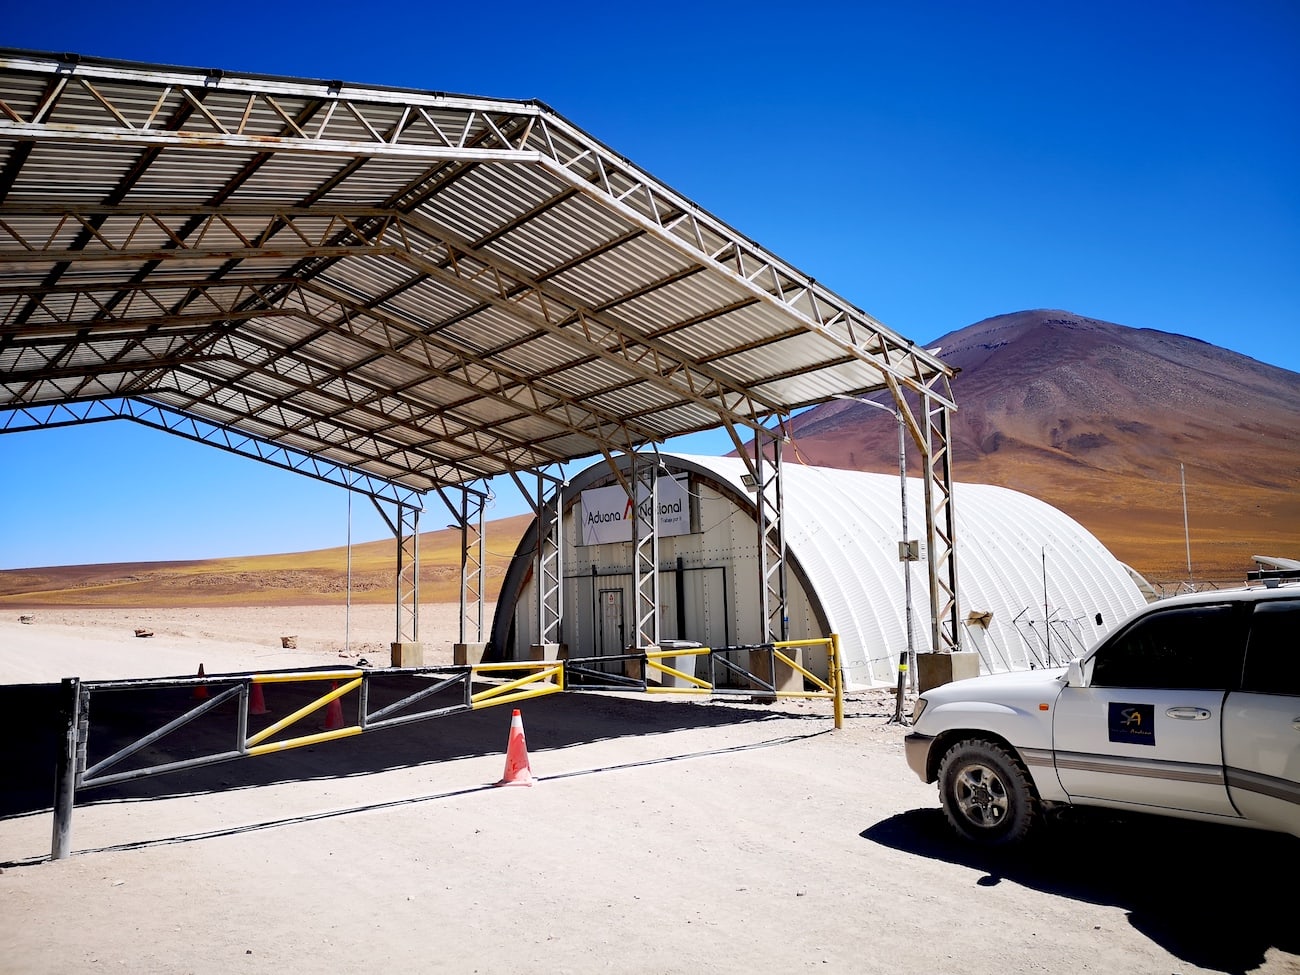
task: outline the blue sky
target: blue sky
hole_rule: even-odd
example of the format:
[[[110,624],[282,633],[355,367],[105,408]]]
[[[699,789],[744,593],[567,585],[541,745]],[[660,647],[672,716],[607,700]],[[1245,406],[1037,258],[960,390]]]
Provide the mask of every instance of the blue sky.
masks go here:
[[[664,3],[648,5],[334,3],[307,4],[11,3],[0,26],[0,46],[542,101],[696,202],[909,338],[922,342],[992,315],[1041,306],[1188,335],[1300,372],[1300,6],[1290,0],[1052,3]],[[0,567],[191,558],[303,550],[343,544],[347,536],[347,496],[339,489],[124,422],[0,436]],[[356,540],[387,535],[368,501],[353,504]],[[499,480],[493,518],[525,510],[511,488]],[[685,448],[716,453],[730,445],[706,436]],[[447,522],[435,498],[423,528]]]

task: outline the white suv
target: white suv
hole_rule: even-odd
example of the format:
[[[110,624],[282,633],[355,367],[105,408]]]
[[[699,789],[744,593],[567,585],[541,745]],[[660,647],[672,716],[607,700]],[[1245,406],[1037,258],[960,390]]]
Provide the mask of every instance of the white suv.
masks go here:
[[[993,675],[955,682],[926,692],[916,702],[913,732],[906,737],[907,764],[926,782],[937,782],[946,817],[958,833],[979,843],[1000,844],[1024,837],[1050,805],[1099,806],[1254,827],[1300,835],[1300,587],[1281,586],[1194,594],[1163,600],[1139,610],[1068,668]]]

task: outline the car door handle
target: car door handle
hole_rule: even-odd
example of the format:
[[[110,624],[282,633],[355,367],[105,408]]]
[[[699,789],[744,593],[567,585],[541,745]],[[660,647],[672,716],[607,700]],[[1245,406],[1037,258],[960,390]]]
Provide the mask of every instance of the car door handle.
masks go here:
[[[1166,716],[1171,718],[1187,720],[1204,720],[1211,717],[1211,712],[1204,708],[1189,706],[1180,706],[1167,709]]]
[[[1293,720],[1292,725],[1293,729],[1300,732],[1300,717],[1298,717]]]

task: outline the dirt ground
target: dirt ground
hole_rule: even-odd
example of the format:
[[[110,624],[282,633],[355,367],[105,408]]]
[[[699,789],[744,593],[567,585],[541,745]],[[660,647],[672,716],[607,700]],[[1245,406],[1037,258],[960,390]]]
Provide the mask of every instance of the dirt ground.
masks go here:
[[[210,673],[216,667],[226,670],[281,669],[367,660],[377,666],[387,666],[396,632],[395,609],[389,605],[355,605],[348,610],[341,606],[182,608],[4,608],[0,614],[0,683],[55,681],[71,675],[89,680],[196,674],[199,663]],[[457,637],[459,607],[454,604],[428,604],[420,607],[420,635],[424,644],[427,664],[452,663],[452,647]],[[296,650],[284,650],[282,637],[295,637]],[[494,604],[484,605],[485,620],[491,620]],[[148,630],[153,636],[136,639],[136,629]],[[25,616],[31,623],[18,623]]]
[[[148,779],[79,796],[72,824],[72,857],[50,862],[52,818],[48,802],[22,802],[21,783],[9,779],[0,842],[0,972],[265,973],[306,972],[591,973],[1075,973],[1300,972],[1300,935],[1291,892],[1300,852],[1289,837],[1144,818],[1073,815],[1051,822],[1037,843],[1010,853],[987,854],[958,843],[948,832],[934,791],[906,768],[888,694],[851,694],[841,731],[823,702],[688,699],[668,696],[565,694],[520,703],[535,787],[501,789],[510,707],[463,713],[273,755]],[[374,620],[353,619],[355,640],[342,647],[342,622],[320,608],[201,611],[33,611],[30,625],[0,618],[0,719],[21,748],[20,714],[49,697],[38,685],[72,675],[93,678],[215,673],[352,662],[387,645],[392,610],[373,606]],[[422,632],[453,632],[457,607],[422,608]],[[279,647],[288,630],[299,638],[297,652]],[[132,636],[140,624],[154,628],[149,640]]]

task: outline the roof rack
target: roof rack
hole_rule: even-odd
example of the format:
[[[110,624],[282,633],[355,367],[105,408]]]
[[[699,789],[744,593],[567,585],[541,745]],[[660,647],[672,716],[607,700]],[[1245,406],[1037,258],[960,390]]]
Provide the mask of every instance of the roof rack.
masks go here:
[[[1262,583],[1269,587],[1275,587],[1285,581],[1300,581],[1300,569],[1260,569],[1246,572],[1248,583]]]

